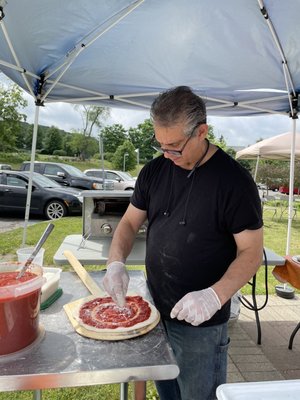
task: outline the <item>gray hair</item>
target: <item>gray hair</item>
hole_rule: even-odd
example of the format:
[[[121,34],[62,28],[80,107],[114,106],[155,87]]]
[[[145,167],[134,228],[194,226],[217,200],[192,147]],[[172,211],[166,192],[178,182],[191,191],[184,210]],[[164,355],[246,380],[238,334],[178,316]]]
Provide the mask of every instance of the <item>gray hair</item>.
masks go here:
[[[198,96],[187,86],[177,86],[179,87],[172,88],[162,93],[153,101],[150,112],[150,115],[152,122],[165,127],[173,126],[180,122],[184,122],[186,125],[185,135],[190,135],[195,128],[201,124],[206,124],[206,108],[204,100]]]

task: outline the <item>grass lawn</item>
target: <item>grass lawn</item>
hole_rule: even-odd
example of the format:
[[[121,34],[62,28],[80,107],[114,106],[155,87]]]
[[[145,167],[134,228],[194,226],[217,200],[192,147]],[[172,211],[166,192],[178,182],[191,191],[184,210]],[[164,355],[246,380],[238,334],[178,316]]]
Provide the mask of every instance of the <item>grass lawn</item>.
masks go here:
[[[111,400],[115,400],[119,399],[120,393],[120,385],[103,385],[98,386],[75,388],[44,390],[42,398],[46,400],[73,400],[78,399],[87,400],[92,399]],[[82,217],[69,217],[53,222],[55,226],[54,230],[47,240],[43,247],[45,247],[44,266],[48,266],[53,265],[53,257],[58,248],[65,237],[70,234],[77,234],[82,232]],[[265,211],[264,220],[264,245],[283,256],[285,255],[287,229],[287,219],[283,218],[280,222],[276,219],[272,220],[272,212]],[[23,229],[19,228],[9,232],[4,233],[0,233],[0,253],[3,260],[17,260],[16,251],[20,246],[22,242]],[[298,212],[298,219],[294,220],[292,225],[290,255],[300,254],[300,217]],[[35,245],[45,228],[48,222],[42,222],[27,228],[27,246]],[[10,392],[0,393],[0,400],[26,400],[32,399],[32,391],[23,391],[21,392]],[[260,268],[257,277],[257,294],[265,294],[264,283],[264,268]],[[269,294],[275,294],[275,285],[280,284],[271,274],[272,266],[268,271]],[[152,382],[147,382],[147,400],[154,400],[158,399],[154,386]],[[242,290],[243,294],[250,294],[251,289],[250,285],[246,285]],[[129,383],[129,398],[133,398],[132,390],[134,385]],[[86,269],[91,269],[102,268],[98,266],[90,266]],[[145,268],[142,266],[133,266],[129,268]],[[65,271],[72,267],[64,266]]]

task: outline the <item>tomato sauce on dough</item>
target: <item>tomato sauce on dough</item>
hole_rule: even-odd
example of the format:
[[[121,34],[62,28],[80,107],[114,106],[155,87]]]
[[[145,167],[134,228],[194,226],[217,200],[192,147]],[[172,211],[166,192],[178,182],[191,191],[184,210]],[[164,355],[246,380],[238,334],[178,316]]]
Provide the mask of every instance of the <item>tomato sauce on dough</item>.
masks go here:
[[[114,329],[122,327],[131,327],[146,320],[150,317],[151,310],[147,302],[140,296],[126,296],[126,303],[124,307],[120,307],[113,301],[111,297],[97,298],[85,303],[80,307],[79,316],[83,323],[90,326],[101,329]]]

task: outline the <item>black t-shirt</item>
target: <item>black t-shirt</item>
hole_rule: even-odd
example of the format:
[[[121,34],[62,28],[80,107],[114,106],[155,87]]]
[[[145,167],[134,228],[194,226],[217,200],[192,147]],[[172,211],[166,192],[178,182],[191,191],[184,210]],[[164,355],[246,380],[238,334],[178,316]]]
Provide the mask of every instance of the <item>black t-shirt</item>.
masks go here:
[[[164,318],[170,318],[170,312],[176,302],[189,292],[207,288],[220,279],[236,256],[236,245],[232,234],[248,229],[259,229],[262,225],[261,204],[256,186],[251,176],[241,165],[220,149],[204,164],[196,169],[188,179],[188,171],[177,166],[162,156],[154,159],[143,168],[139,175],[131,201],[134,206],[147,212],[148,223],[146,257],[146,268],[149,287],[156,306]],[[230,300],[208,321],[203,325],[212,325],[222,323],[228,320],[230,313]]]

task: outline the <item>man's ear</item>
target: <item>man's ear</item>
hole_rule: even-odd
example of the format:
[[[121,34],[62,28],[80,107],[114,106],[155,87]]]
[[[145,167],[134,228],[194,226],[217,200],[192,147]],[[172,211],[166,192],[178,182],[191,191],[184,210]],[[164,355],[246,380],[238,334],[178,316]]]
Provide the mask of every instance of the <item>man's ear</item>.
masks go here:
[[[203,139],[205,138],[208,132],[208,125],[206,124],[202,124],[199,126],[198,135],[199,137]]]

